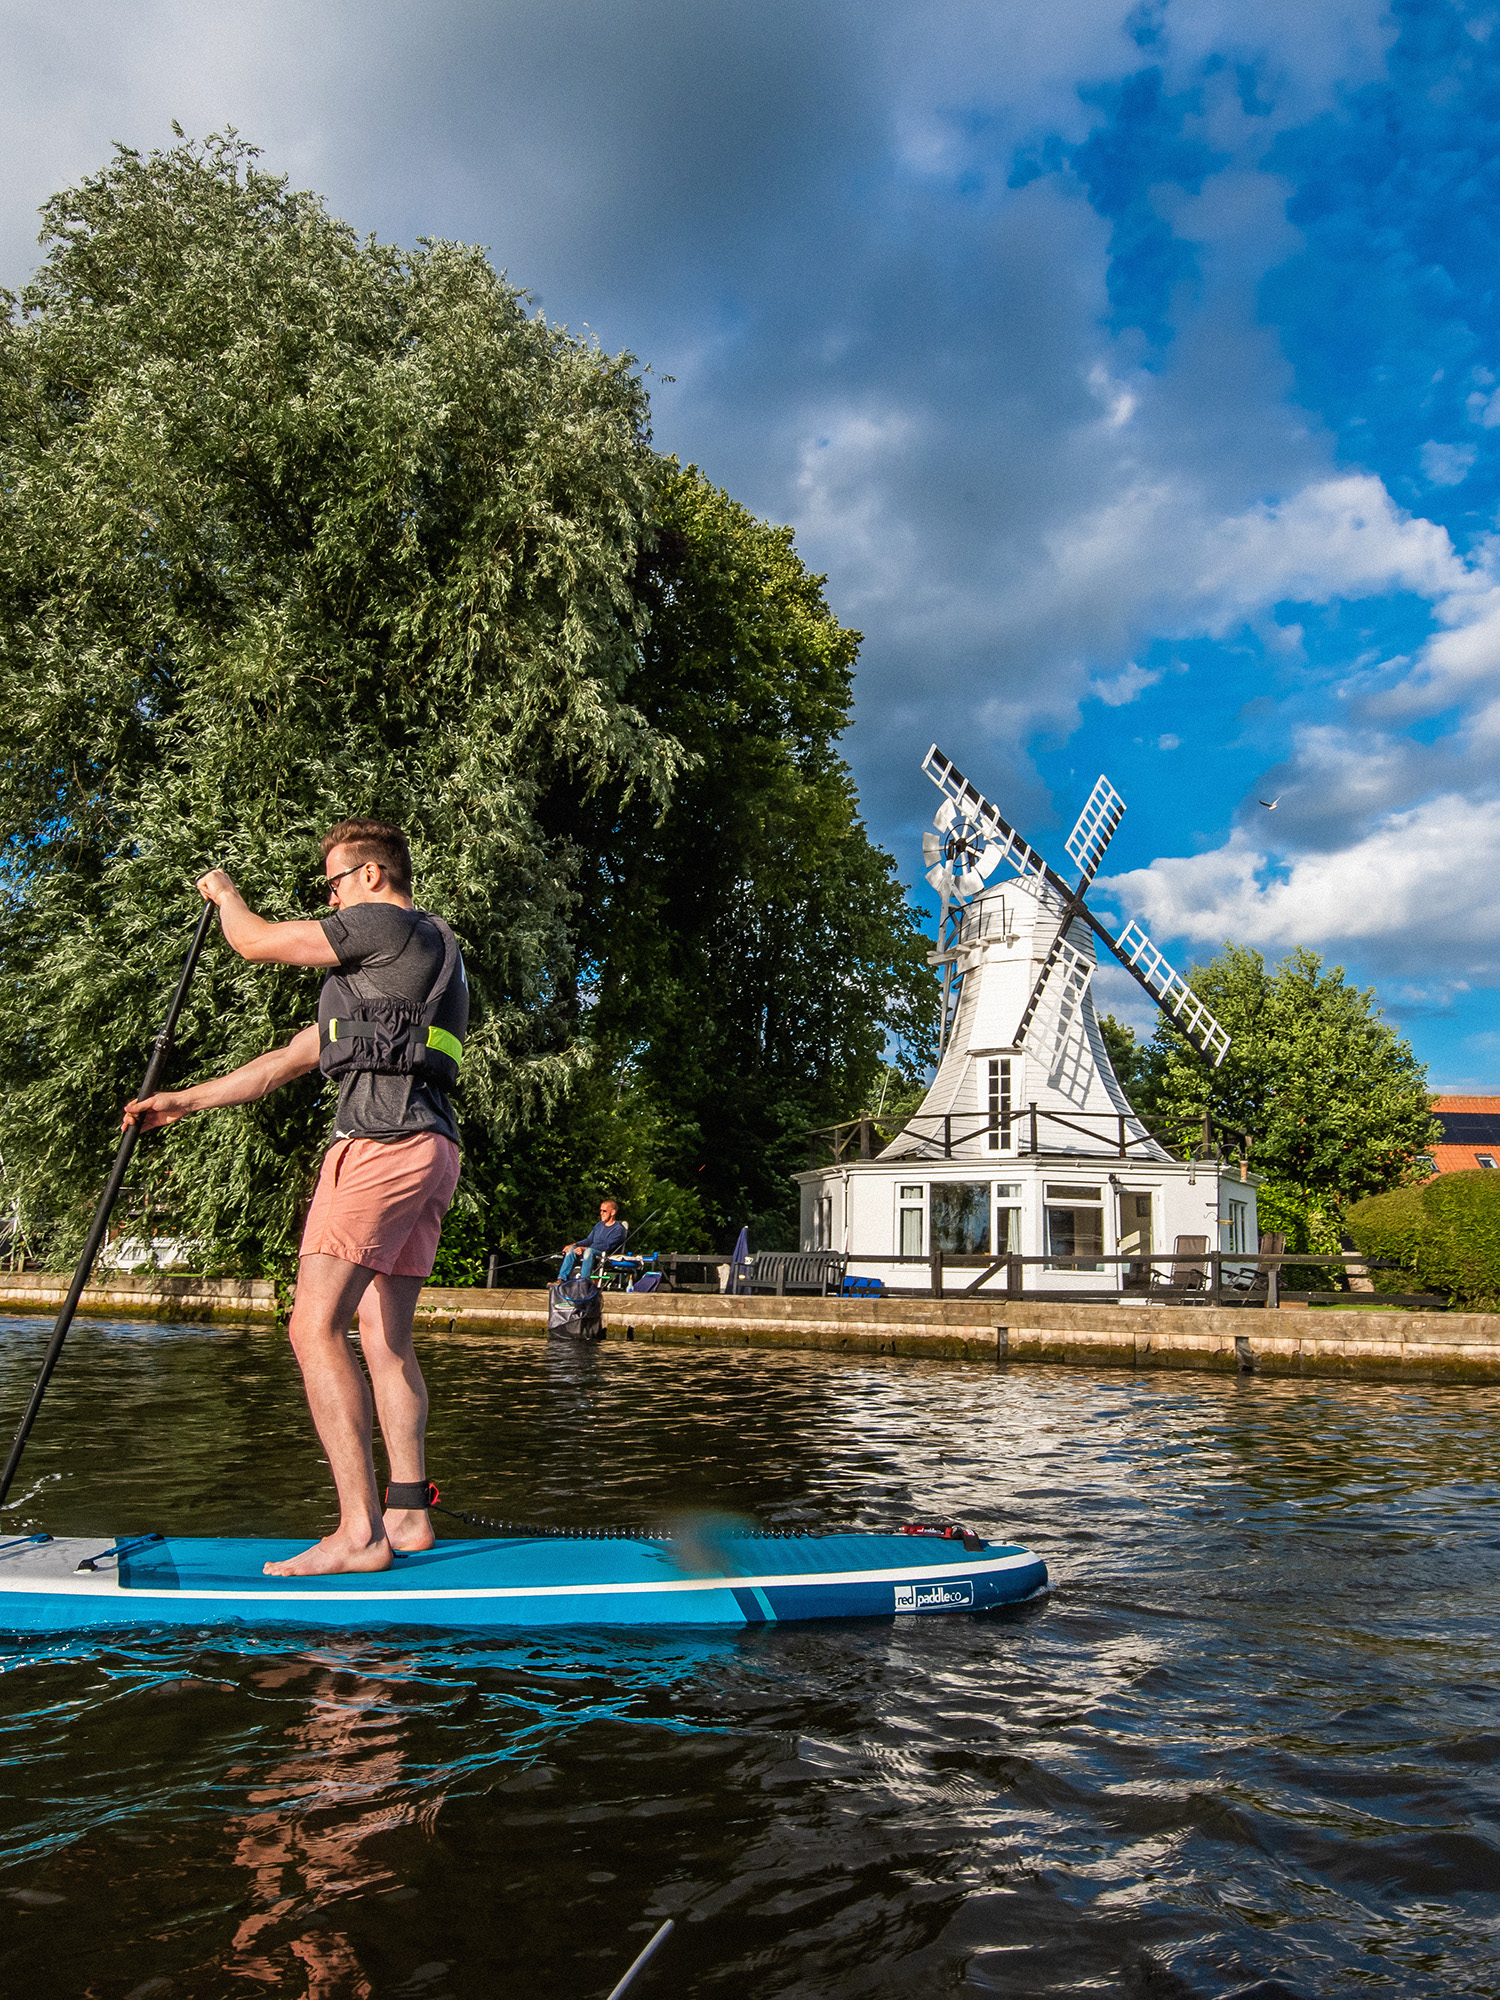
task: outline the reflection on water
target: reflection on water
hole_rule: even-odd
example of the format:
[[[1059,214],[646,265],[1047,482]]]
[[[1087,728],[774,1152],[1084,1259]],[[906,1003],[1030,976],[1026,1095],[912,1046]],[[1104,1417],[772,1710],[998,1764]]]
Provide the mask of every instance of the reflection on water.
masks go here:
[[[1042,1551],[1058,1586],[1045,1602],[996,1616],[752,1630],[296,1642],[215,1631],[0,1648],[0,1744],[8,1802],[0,1848],[0,1989],[140,2000],[219,1995],[602,1997],[664,1916],[680,1920],[639,1994],[774,1996],[1223,1994],[1269,1977],[1302,1994],[1500,1994],[1497,1831],[1500,1392],[1221,1379],[623,1347],[561,1357],[533,1343],[450,1336],[429,1342],[434,1474],[455,1504],[510,1517],[619,1525],[704,1510],[776,1525],[884,1525],[916,1513],[956,1515]],[[329,1498],[284,1344],[267,1332],[88,1323],[74,1332],[5,1530],[308,1533],[325,1526]],[[18,1409],[46,1334],[37,1322],[0,1321],[0,1410]]]
[[[306,1715],[286,1731],[289,1754],[246,1793],[250,1810],[227,1821],[236,1865],[247,1872],[249,1907],[235,1928],[228,1970],[273,1989],[283,1983],[287,1953],[305,1971],[308,1996],[372,1994],[351,1938],[337,1929],[308,1928],[310,1914],[355,1895],[365,1896],[397,1886],[389,1871],[374,1858],[372,1838],[412,1819],[417,1807],[399,1791],[402,1764],[400,1716],[375,1683],[342,1690],[334,1672],[296,1659],[256,1670],[251,1684],[265,1692],[305,1683]]]

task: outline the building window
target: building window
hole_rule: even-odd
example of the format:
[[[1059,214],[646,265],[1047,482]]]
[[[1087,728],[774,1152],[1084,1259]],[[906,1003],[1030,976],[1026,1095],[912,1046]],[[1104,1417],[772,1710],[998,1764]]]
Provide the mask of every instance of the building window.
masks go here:
[[[833,1198],[829,1195],[814,1198],[813,1209],[813,1234],[812,1249],[819,1250],[831,1247]]]
[[[1089,1260],[1102,1257],[1104,1250],[1102,1187],[1045,1184],[1045,1216],[1046,1250],[1049,1258],[1079,1260],[1071,1268],[1099,1271],[1103,1265]],[[1047,1268],[1060,1268],[1054,1263]]]
[[[1478,1166],[1483,1169],[1496,1169],[1496,1159],[1492,1154],[1480,1153],[1475,1155]]]
[[[934,1182],[930,1188],[932,1248],[946,1253],[966,1255],[985,1254],[990,1252],[992,1195],[990,1182]]]
[[[994,1189],[995,1203],[995,1224],[993,1236],[994,1254],[1019,1254],[1022,1250],[1020,1193],[1019,1185],[997,1184]]]
[[[1244,1253],[1248,1247],[1248,1227],[1249,1205],[1246,1201],[1230,1199],[1227,1204],[1227,1211],[1220,1219],[1220,1250],[1227,1253]]]
[[[924,1231],[925,1187],[921,1184],[899,1186],[898,1230],[899,1256],[904,1257],[921,1258],[924,1253]]]
[[[986,1150],[1007,1151],[1012,1150],[1011,1105],[1011,1063],[1009,1058],[988,1058],[981,1060],[979,1067],[981,1083],[981,1108],[987,1120],[985,1140]]]

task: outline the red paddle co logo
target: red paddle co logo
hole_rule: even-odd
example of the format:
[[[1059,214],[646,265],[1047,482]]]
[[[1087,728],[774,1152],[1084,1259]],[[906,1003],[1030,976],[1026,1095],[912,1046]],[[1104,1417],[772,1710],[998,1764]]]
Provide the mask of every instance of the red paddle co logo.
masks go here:
[[[899,1584],[894,1587],[895,1607],[896,1612],[915,1612],[927,1610],[940,1610],[973,1605],[973,1583],[967,1580],[911,1584]]]

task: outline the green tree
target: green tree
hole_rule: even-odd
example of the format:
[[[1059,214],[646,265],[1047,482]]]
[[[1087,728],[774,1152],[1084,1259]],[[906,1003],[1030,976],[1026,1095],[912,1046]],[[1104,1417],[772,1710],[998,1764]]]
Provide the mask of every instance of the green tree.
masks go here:
[[[882,1143],[888,1143],[920,1108],[926,1097],[930,1086],[926,1077],[896,1063],[884,1065],[877,1078],[873,1079],[860,1113],[872,1118]]]
[[[919,920],[907,903],[891,858],[870,843],[837,741],[849,721],[859,635],[840,626],[795,550],[790,529],[764,524],[692,468],[670,467],[658,495],[660,534],[638,580],[645,618],[639,675],[626,691],[649,725],[682,745],[687,759],[663,814],[645,792],[583,800],[566,784],[551,799],[552,823],[581,844],[578,1007],[581,1032],[633,1077],[639,1103],[656,1107],[655,1173],[698,1196],[706,1224],[721,1240],[746,1223],[763,1247],[795,1240],[796,1190],[788,1176],[807,1162],[806,1129],[856,1111],[880,1073],[888,1040],[915,1066],[931,1058],[937,996]]]
[[[1102,1037],[1114,1072],[1129,1102],[1138,1109],[1153,1096],[1156,1075],[1155,1042],[1141,1042],[1132,1028],[1108,1013],[1098,1016]]]
[[[1259,1205],[1263,1228],[1286,1230],[1291,1247],[1334,1250],[1346,1205],[1410,1180],[1434,1133],[1424,1069],[1405,1042],[1381,1017],[1373,990],[1356,988],[1312,951],[1296,950],[1272,970],[1258,952],[1229,944],[1213,961],[1190,970],[1190,982],[1231,1036],[1230,1051],[1221,1067],[1210,1070],[1165,1015],[1136,1076],[1131,1102],[1144,1118],[1192,1144],[1207,1111],[1216,1127],[1250,1134],[1251,1164],[1264,1178]]]

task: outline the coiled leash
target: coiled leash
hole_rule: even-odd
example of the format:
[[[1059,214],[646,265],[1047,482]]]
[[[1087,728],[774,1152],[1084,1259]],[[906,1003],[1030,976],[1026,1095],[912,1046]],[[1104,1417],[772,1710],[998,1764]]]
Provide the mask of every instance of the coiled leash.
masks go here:
[[[951,1521],[906,1523],[898,1531],[904,1535],[936,1536],[949,1540],[959,1540],[967,1552],[983,1551],[988,1545],[981,1537],[961,1524]]]
[[[467,1526],[484,1528],[507,1537],[665,1542],[676,1539],[670,1532],[638,1526],[569,1527],[503,1520],[441,1505],[438,1484],[428,1481],[388,1483],[385,1498],[386,1508],[434,1510]],[[929,1535],[960,1541],[966,1552],[980,1552],[989,1545],[975,1533],[955,1521],[907,1523],[892,1531],[907,1535]],[[757,1540],[803,1539],[829,1531],[805,1528],[732,1530],[736,1539]],[[832,1532],[862,1532],[851,1529]]]

